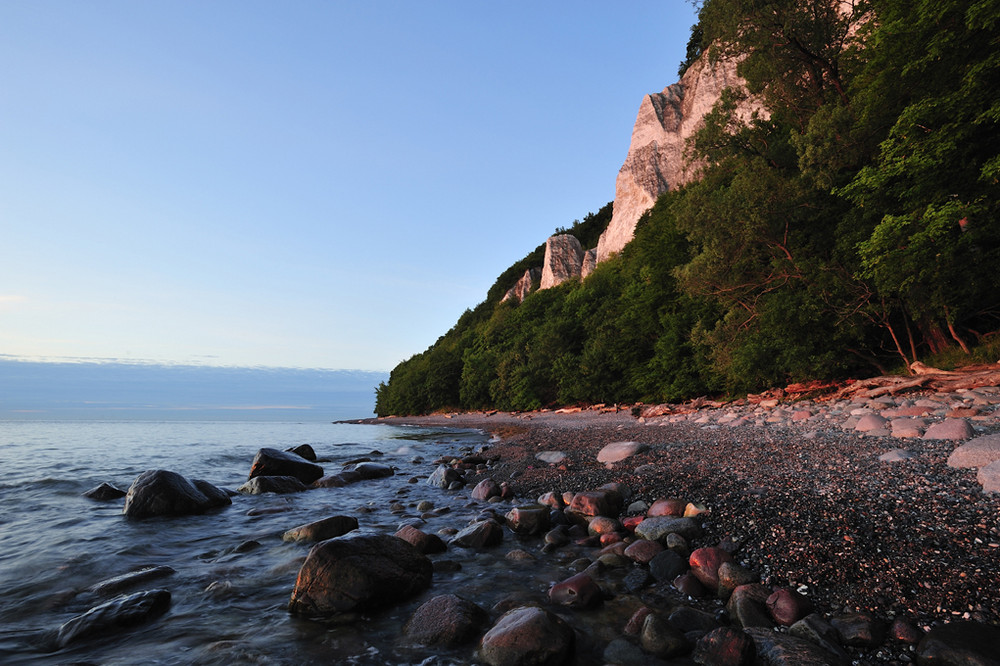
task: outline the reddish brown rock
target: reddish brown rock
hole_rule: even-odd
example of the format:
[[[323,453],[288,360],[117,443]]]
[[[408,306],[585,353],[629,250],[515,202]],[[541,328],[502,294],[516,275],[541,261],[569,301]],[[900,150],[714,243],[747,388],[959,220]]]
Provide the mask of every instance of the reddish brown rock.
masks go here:
[[[479,501],[487,501],[493,497],[499,497],[502,493],[500,485],[491,478],[485,478],[476,485],[471,494],[472,499]]]
[[[476,638],[489,621],[489,614],[476,604],[451,594],[435,596],[423,604],[414,612],[404,627],[404,632],[409,639],[421,645],[439,645],[450,646],[462,644]]]
[[[664,551],[664,547],[659,542],[642,539],[638,539],[624,549],[624,555],[637,562],[644,564],[648,564],[655,556]]]
[[[555,603],[568,606],[587,608],[597,605],[603,600],[603,594],[599,586],[587,573],[579,573],[553,586],[549,591],[549,599]]]
[[[359,528],[357,518],[350,516],[333,516],[294,528],[285,532],[282,536],[282,540],[295,542],[306,541],[320,541],[341,536]]]
[[[545,533],[550,527],[550,509],[540,504],[515,507],[508,512],[505,517],[508,526],[517,534],[536,535]]]
[[[623,633],[630,636],[637,636],[641,630],[643,624],[647,615],[653,612],[651,608],[644,606],[636,610],[630,618],[623,629]]]
[[[566,510],[568,514],[586,517],[600,516],[615,517],[619,511],[613,499],[608,491],[585,491],[575,494],[569,506]]]
[[[687,502],[683,500],[674,498],[656,500],[647,511],[646,515],[651,517],[662,516],[683,517],[687,506]]]
[[[722,563],[732,561],[732,554],[718,547],[705,547],[697,549],[690,554],[689,561],[691,571],[706,588],[711,591],[717,590],[719,586],[719,569]]]
[[[413,526],[409,525],[405,525],[396,532],[394,536],[403,540],[415,547],[420,552],[424,554],[434,554],[444,552],[448,549],[442,538],[434,534],[428,534]]]
[[[706,595],[707,591],[702,583],[691,573],[687,572],[676,577],[673,581],[673,587],[683,594],[690,597],[702,597]]]
[[[791,626],[812,612],[813,606],[808,598],[792,589],[787,587],[783,587],[776,590],[767,598],[766,605],[773,618],[780,626]]]
[[[557,666],[568,662],[572,659],[575,636],[573,629],[562,619],[550,612],[537,607],[520,607],[509,611],[502,616],[482,639],[479,655],[489,666]]]
[[[754,662],[755,650],[753,640],[744,632],[731,627],[721,627],[711,631],[698,640],[691,659],[696,663],[706,666],[748,666]]]

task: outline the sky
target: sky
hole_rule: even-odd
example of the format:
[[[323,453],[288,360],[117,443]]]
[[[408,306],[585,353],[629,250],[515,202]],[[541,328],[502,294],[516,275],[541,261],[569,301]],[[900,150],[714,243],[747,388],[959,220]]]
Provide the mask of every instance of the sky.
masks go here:
[[[385,371],[426,348],[483,299],[497,276],[554,232],[610,202],[642,97],[675,82],[696,10],[685,0],[594,2],[353,1],[7,0],[0,2],[0,354],[12,358],[341,369]]]

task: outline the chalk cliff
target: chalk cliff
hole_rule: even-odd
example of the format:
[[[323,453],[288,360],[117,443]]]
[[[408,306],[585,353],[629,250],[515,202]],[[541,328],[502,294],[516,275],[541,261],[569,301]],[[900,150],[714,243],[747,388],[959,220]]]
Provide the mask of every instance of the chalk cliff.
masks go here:
[[[600,239],[597,249],[597,261],[601,262],[621,250],[631,240],[637,223],[642,214],[652,206],[661,193],[689,182],[697,175],[697,165],[688,164],[685,158],[686,141],[702,126],[703,118],[718,100],[725,88],[742,86],[743,82],[736,72],[736,63],[732,61],[711,62],[703,55],[689,67],[679,82],[669,86],[659,93],[649,94],[642,100],[633,129],[631,142],[625,161],[618,174],[612,220]],[[738,110],[739,117],[747,119],[759,105],[745,102]]]

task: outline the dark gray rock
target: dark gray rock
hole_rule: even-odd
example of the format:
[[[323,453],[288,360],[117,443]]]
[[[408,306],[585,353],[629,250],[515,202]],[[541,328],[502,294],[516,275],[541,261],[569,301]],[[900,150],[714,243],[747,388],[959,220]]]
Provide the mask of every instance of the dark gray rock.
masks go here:
[[[498,545],[503,542],[503,529],[495,520],[482,520],[473,523],[457,533],[450,542],[453,545],[465,548],[477,549],[490,547]]]
[[[151,590],[117,597],[92,608],[85,613],[75,617],[61,625],[57,631],[55,641],[59,648],[80,640],[96,638],[106,636],[152,620],[166,612],[170,605],[170,593],[165,590]]]
[[[700,536],[702,532],[700,525],[693,518],[664,517],[650,517],[645,519],[636,526],[635,533],[637,537],[657,541],[664,541],[669,534],[677,534],[688,540],[694,539]]]
[[[733,592],[726,607],[733,622],[739,626],[746,628],[753,627],[760,627],[769,628],[773,627],[774,623],[766,607],[766,602],[771,593],[770,589],[759,583],[755,583],[737,587]]]
[[[881,644],[885,638],[886,628],[883,622],[866,613],[847,613],[833,616],[830,620],[831,625],[837,630],[843,645],[859,647],[873,647]]]
[[[1000,627],[972,621],[956,621],[934,627],[922,638],[917,647],[917,663],[921,666],[1000,666]]]
[[[693,662],[707,666],[749,666],[753,663],[756,651],[753,641],[747,633],[731,627],[720,627],[712,630],[697,641],[692,657]]]
[[[295,477],[289,476],[257,476],[252,478],[237,489],[241,493],[254,495],[268,493],[285,494],[305,491],[309,488]]]
[[[302,444],[285,450],[288,452],[295,454],[308,461],[313,462],[317,462],[317,456],[312,446],[308,444]]]
[[[651,613],[644,618],[640,634],[640,640],[642,648],[655,656],[663,658],[671,658],[688,652],[690,647],[684,633],[675,627],[663,617],[655,613]]]
[[[452,468],[445,465],[439,465],[436,469],[426,481],[427,485],[445,489],[450,488],[453,483],[459,482],[463,482],[463,478],[460,472]]]
[[[790,634],[806,639],[824,648],[828,651],[845,660],[849,660],[849,655],[839,643],[840,637],[836,629],[817,613],[812,613],[793,624],[789,629]]]
[[[665,550],[654,556],[649,563],[649,569],[651,574],[660,582],[672,581],[687,570],[687,561],[677,553],[671,550]]]
[[[287,542],[320,541],[341,536],[359,528],[357,517],[340,515],[331,517],[296,527],[285,532],[282,536],[282,540]]]
[[[670,623],[684,633],[694,631],[709,632],[719,627],[719,622],[713,614],[693,608],[689,606],[680,606],[669,615],[668,619]]]
[[[477,638],[489,622],[489,616],[486,611],[474,603],[452,594],[447,594],[434,597],[417,608],[404,627],[404,633],[410,640],[422,645],[437,645],[452,646],[461,644]]]
[[[257,453],[253,461],[248,478],[252,479],[259,476],[293,476],[304,484],[310,484],[323,476],[323,468],[319,465],[309,461],[297,454],[270,448],[262,448]]]
[[[432,573],[432,565],[429,559],[408,543],[393,536],[383,535],[354,535],[322,541],[311,549],[299,572],[289,605],[289,611],[294,614],[308,616],[328,616],[351,611],[362,612],[393,605],[418,593],[430,585]]]
[[[99,501],[108,501],[123,498],[127,493],[111,484],[105,482],[90,490],[83,493],[84,496]]]
[[[138,519],[156,516],[175,516],[199,514],[214,508],[230,505],[231,501],[225,492],[213,487],[215,492],[208,496],[192,482],[177,473],[164,470],[148,470],[137,477],[127,492],[123,512],[129,518]],[[199,482],[202,488],[208,489],[210,485],[205,482]]]
[[[176,572],[172,567],[164,566],[148,566],[104,580],[92,586],[87,590],[102,596],[117,594],[130,587],[155,579],[171,575]]]
[[[756,648],[759,661],[769,666],[847,666],[850,662],[842,659],[810,641],[791,635],[779,633],[770,629],[755,627],[744,630],[753,640]]]
[[[354,466],[352,471],[360,476],[360,480],[368,480],[388,477],[393,476],[394,472],[391,466],[379,463],[371,462],[361,462]]]

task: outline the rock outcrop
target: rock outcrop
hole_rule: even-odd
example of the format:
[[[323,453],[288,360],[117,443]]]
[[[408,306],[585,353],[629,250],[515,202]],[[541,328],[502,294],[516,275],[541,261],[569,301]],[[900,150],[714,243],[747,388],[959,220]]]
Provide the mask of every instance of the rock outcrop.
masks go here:
[[[541,276],[540,289],[546,289],[557,285],[567,280],[581,275],[585,253],[578,239],[570,234],[561,234],[550,237],[546,242],[545,258]]]
[[[678,187],[694,179],[697,170],[696,165],[689,165],[684,157],[687,140],[701,127],[704,115],[711,110],[725,88],[743,86],[742,80],[736,72],[736,63],[732,61],[709,62],[707,57],[701,57],[687,70],[679,82],[669,86],[659,93],[648,94],[643,100],[638,112],[627,157],[617,176],[612,220],[600,239],[595,259],[599,262],[620,251],[632,239],[638,218],[655,203],[658,196],[669,189]],[[747,118],[760,106],[745,102],[737,111],[741,118]]]
[[[522,302],[526,296],[530,293],[534,284],[540,281],[542,272],[540,268],[532,268],[527,270],[513,287],[509,289],[501,300],[503,302],[511,299],[515,299],[517,303]]]

